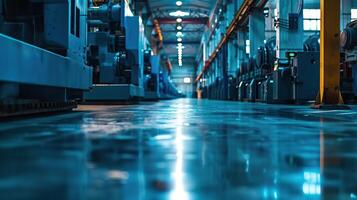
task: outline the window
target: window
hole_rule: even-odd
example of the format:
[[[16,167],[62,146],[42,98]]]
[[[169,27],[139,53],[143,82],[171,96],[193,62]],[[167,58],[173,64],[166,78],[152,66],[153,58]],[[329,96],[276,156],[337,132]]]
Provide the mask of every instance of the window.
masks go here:
[[[191,83],[191,78],[187,77],[185,78],[184,79],[184,83],[188,84]]]
[[[320,29],[320,9],[305,9],[303,10],[304,26],[304,30],[309,31],[319,31]]]
[[[248,40],[246,40],[246,54],[250,54],[250,41]]]
[[[352,21],[357,20],[357,9],[352,9],[351,12],[351,19]]]

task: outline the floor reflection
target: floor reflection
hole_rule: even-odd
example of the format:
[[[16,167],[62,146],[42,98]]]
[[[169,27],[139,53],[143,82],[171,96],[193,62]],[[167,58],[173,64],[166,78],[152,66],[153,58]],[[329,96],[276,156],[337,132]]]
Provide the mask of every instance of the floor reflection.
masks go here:
[[[357,132],[355,111],[341,111],[321,112],[301,106],[285,106],[181,99],[179,100],[123,106],[84,106],[77,112],[31,119],[0,123],[0,199],[12,200],[23,199],[86,199],[122,199],[126,200],[141,199],[155,200],[166,199],[175,200],[228,199],[284,199],[295,200],[308,199],[341,200],[357,198],[357,176],[355,172],[357,168]]]

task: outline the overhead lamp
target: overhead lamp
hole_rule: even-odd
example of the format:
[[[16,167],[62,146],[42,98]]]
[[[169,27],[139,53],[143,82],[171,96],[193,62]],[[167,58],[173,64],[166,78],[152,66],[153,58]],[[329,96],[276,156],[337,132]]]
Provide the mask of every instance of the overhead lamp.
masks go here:
[[[188,16],[191,14],[189,12],[185,12],[178,10],[179,11],[170,12],[169,15],[175,17],[183,17]]]
[[[182,23],[183,19],[182,21],[182,18],[178,18],[176,19],[177,23]]]
[[[269,13],[270,11],[268,7],[265,7],[263,10],[264,15],[265,17],[269,17]]]
[[[182,42],[182,38],[178,38],[177,40],[178,42]]]
[[[183,29],[184,28],[180,25],[179,24],[176,28],[178,29],[176,30],[180,30],[179,31]]]
[[[183,38],[183,33],[180,31],[178,31],[176,35],[176,36],[181,38],[182,36]]]
[[[183,2],[181,1],[176,1],[176,5],[178,6],[182,6]]]

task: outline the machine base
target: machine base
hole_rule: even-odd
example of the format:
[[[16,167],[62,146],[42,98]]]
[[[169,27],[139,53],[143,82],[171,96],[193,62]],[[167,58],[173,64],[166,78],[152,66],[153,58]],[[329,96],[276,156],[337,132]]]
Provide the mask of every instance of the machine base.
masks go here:
[[[104,101],[108,102],[113,101],[129,101],[137,99],[144,97],[144,89],[141,87],[135,85],[129,84],[95,84],[97,85],[93,85],[93,87],[91,91],[87,92],[84,93],[84,101],[87,102]]]
[[[43,114],[48,113],[59,112],[70,111],[76,108],[77,108],[77,104],[75,101],[65,102],[37,102],[25,101],[23,102],[18,102],[11,104],[0,104],[0,118],[5,118],[14,117],[25,116],[35,114]]]

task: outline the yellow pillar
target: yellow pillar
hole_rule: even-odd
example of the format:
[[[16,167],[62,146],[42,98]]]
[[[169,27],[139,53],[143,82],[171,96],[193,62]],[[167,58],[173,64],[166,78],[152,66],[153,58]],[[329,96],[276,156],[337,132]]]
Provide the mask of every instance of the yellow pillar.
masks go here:
[[[321,23],[320,46],[321,44],[320,53],[320,91],[315,105],[319,108],[322,106],[337,105],[343,104],[343,102],[340,90],[340,0],[320,0],[321,12]]]

